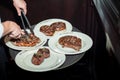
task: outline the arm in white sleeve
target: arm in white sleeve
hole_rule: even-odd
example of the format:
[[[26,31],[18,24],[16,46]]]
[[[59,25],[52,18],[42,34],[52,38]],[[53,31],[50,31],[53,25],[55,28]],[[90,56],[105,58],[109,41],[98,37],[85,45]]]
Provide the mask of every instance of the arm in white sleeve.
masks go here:
[[[2,37],[4,29],[2,23],[1,22],[1,18],[0,21],[0,39]]]

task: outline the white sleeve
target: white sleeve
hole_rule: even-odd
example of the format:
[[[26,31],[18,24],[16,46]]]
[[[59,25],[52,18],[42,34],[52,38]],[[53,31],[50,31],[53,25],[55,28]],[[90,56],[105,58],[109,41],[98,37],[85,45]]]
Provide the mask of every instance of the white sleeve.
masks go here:
[[[1,22],[1,18],[0,21],[0,39],[2,37],[4,29],[2,23]]]

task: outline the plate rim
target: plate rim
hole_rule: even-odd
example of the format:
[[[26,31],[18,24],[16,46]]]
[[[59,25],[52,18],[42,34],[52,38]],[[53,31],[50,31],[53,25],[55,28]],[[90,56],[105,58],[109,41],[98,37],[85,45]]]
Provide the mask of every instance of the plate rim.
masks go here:
[[[54,64],[53,68],[51,65],[51,68],[47,69],[39,70],[32,70],[24,68],[24,66],[22,66],[22,65],[18,63],[17,58],[20,56],[18,55],[24,54],[30,51],[22,51],[21,51],[17,54],[15,58],[15,62],[17,65],[19,67],[24,70],[30,71],[33,72],[44,72],[54,70],[61,66],[65,61],[66,59],[66,57],[63,53],[62,55],[53,51],[47,46],[43,46],[36,49],[36,50],[40,48],[41,48],[45,47],[50,49],[51,50],[53,55],[56,55],[59,59],[57,60],[60,60],[62,58],[62,61],[55,64]],[[31,51],[33,50],[29,50]],[[62,57],[60,57],[61,55]],[[29,52],[29,54],[30,54],[30,53]]]
[[[92,38],[88,35],[84,33],[75,31],[74,31],[67,33],[59,34],[51,38],[48,42],[48,46],[53,50],[59,53],[69,55],[79,54],[85,52],[91,48],[93,44],[93,42]],[[90,40],[90,45],[88,46],[84,46],[88,48],[84,49],[83,47],[83,50],[76,52],[73,53],[72,51],[72,53],[68,52],[60,51],[57,47],[53,47],[57,44],[57,40],[59,40],[55,38],[60,38],[60,36],[65,35],[63,36],[67,35],[71,35],[72,34],[79,34],[84,36]],[[55,44],[54,45],[50,43],[54,42]],[[83,39],[83,38],[82,37],[82,39]],[[51,47],[51,45],[52,45],[52,46]]]

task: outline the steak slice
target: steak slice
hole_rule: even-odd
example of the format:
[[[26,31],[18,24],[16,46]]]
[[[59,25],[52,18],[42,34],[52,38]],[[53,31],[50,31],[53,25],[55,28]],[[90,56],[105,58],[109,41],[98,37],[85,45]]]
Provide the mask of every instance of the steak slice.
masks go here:
[[[30,35],[27,37],[25,35],[21,35],[23,36],[18,39],[12,39],[10,40],[12,43],[13,44],[16,46],[25,47],[32,47],[36,45],[36,44],[41,42],[41,40],[36,36],[32,34],[28,34]]]
[[[55,32],[55,28],[47,25],[44,25],[40,27],[40,31],[42,32],[47,36],[53,36],[54,32]]]
[[[33,56],[32,57],[31,62],[35,65],[40,65],[44,60],[45,59],[49,57],[50,56],[50,52],[48,48],[41,48],[39,49],[38,50],[36,54],[35,52]]]
[[[66,29],[66,27],[65,23],[61,22],[55,22],[50,25],[50,26],[55,28],[55,31],[60,31]]]
[[[48,58],[50,56],[50,52],[48,48],[40,48],[37,52],[37,54],[40,54],[44,56],[44,58]]]
[[[39,65],[44,61],[44,57],[42,55],[38,54],[34,54],[32,57],[31,62],[35,65]]]
[[[62,44],[63,49],[65,47],[71,48],[75,50],[79,51],[82,45],[81,43],[81,39],[76,37],[77,36],[64,36],[62,37],[58,40],[58,41],[61,46]]]
[[[53,36],[55,32],[56,31],[60,31],[66,29],[66,26],[64,22],[56,22],[52,23],[49,27],[49,25],[44,25],[40,27],[40,32],[42,32],[47,36]]]

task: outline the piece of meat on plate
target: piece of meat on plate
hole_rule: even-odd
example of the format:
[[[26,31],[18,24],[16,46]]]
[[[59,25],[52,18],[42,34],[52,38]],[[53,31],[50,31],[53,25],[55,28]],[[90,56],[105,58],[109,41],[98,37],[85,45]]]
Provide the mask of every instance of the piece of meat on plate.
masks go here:
[[[44,25],[40,27],[40,32],[42,32],[47,36],[53,36],[55,32],[55,28],[48,25]]]
[[[82,45],[81,40],[81,39],[75,36],[71,36],[67,35],[69,36],[64,36],[59,39],[58,41],[61,46],[62,44],[63,49],[65,47],[71,48],[77,51],[79,51]]]
[[[54,27],[55,27],[55,31],[60,31],[66,29],[66,24],[63,22],[55,22],[53,23],[49,26]]]
[[[34,65],[40,65],[44,60],[44,56],[40,54],[34,53],[36,54],[33,54],[31,61]]]
[[[36,44],[41,42],[40,38],[39,38],[36,36],[32,34],[28,34],[30,35],[27,37],[25,35],[21,35],[23,36],[17,39],[12,39],[10,40],[12,43],[13,44],[16,46],[23,47],[32,47],[36,45]]]
[[[33,54],[31,61],[34,65],[40,65],[44,60],[45,59],[49,57],[50,57],[50,50],[47,48],[39,48],[35,54],[34,52],[34,56]]]
[[[43,58],[48,58],[50,55],[50,50],[47,48],[40,48],[37,52],[37,54],[41,54],[45,57]]]

